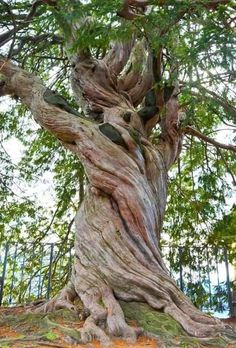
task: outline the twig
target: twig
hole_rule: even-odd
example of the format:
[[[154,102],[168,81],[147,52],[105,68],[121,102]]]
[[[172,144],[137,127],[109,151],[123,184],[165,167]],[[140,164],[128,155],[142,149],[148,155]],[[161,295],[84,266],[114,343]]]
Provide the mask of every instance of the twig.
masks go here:
[[[228,145],[226,144],[221,143],[205,135],[200,132],[189,126],[186,127],[181,129],[182,133],[187,134],[189,134],[197,137],[205,142],[206,142],[218,148],[220,148],[236,152],[236,146],[229,144]]]
[[[2,46],[12,39],[12,35],[13,37],[13,41],[15,41],[15,37],[17,32],[22,29],[26,27],[27,27],[34,17],[38,16],[37,11],[38,7],[44,4],[50,5],[51,6],[55,6],[55,2],[52,0],[36,0],[32,5],[31,9],[20,24],[17,26],[16,24],[15,17],[10,8],[8,4],[1,0],[0,2],[6,6],[7,6],[7,10],[10,15],[13,22],[13,24],[14,28],[7,31],[0,35],[0,46]]]
[[[58,344],[46,342],[39,341],[38,343],[42,346],[47,346],[51,347],[64,348],[66,347],[64,343],[62,344]]]
[[[0,339],[0,344],[4,344],[16,342],[37,341],[39,341],[41,337],[41,336],[39,337],[32,337],[16,338],[8,338]]]
[[[222,160],[229,174],[231,175],[234,186],[236,186],[236,181],[235,177],[228,164],[222,153],[222,152],[218,147],[218,153],[219,153]]]
[[[5,60],[1,66],[0,69],[0,73],[1,71],[7,62],[7,60]]]

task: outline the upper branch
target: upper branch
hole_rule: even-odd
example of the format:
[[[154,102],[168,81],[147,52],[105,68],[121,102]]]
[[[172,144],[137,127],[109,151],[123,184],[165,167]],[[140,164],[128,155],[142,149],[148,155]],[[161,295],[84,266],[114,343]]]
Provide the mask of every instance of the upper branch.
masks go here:
[[[122,7],[120,11],[118,11],[118,15],[128,20],[132,20],[141,15],[145,12],[146,7],[150,4],[148,0],[124,0],[123,3]],[[192,5],[186,5],[188,6],[188,10],[193,10],[195,7],[200,5],[209,10],[217,10],[217,9],[219,5],[223,5],[230,4],[231,0],[212,0],[203,2],[202,0],[198,1],[194,1]],[[154,6],[159,6],[161,7],[171,5],[169,6],[173,6],[173,1],[157,0]],[[185,13],[185,11],[181,11],[181,18]],[[178,1],[179,4],[181,4],[181,1]],[[183,0],[183,4],[185,7],[185,4]]]
[[[8,94],[18,96],[21,100],[31,111],[36,121],[43,127],[52,133],[63,142],[72,144],[79,139],[79,134],[81,131],[81,127],[86,123],[92,123],[86,120],[82,120],[64,109],[61,108],[61,103],[51,103],[44,97],[47,90],[40,79],[27,72],[4,58],[0,57],[0,73],[6,78],[1,82],[0,89],[0,96]]]
[[[10,13],[10,20],[12,21],[13,29],[7,30],[9,31],[3,32],[0,36],[0,46],[2,46],[11,40],[14,35],[22,29],[28,26],[34,17],[38,16],[38,14],[37,10],[40,6],[44,4],[48,4],[49,1],[45,0],[38,0],[34,1],[28,14],[24,15],[20,22],[16,25],[15,23],[18,17],[19,16],[12,13],[11,8],[8,4],[1,0],[1,2],[6,8],[9,15]]]
[[[229,0],[211,0],[209,1],[205,3],[204,2],[204,6],[208,9],[212,9],[215,10],[219,5],[223,5],[228,4],[232,1]]]
[[[118,15],[128,20],[132,20],[144,12],[145,8],[148,4],[148,1],[146,0],[124,0],[123,5],[121,9],[118,13]]]
[[[236,146],[229,144],[229,145],[221,143],[205,135],[200,132],[189,126],[186,127],[182,129],[182,131],[185,134],[189,134],[197,137],[205,142],[206,142],[218,148],[220,148],[228,150],[235,152],[236,152]]]
[[[199,99],[208,99],[213,101],[216,102],[223,107],[223,109],[235,119],[236,119],[236,108],[227,101],[227,99],[222,97],[213,91],[210,90],[202,86],[194,85],[194,87],[198,88],[199,91],[203,93],[202,94],[194,93],[196,92],[191,92],[191,94]]]
[[[103,59],[104,62],[116,76],[120,73],[126,64],[130,56],[133,47],[135,42],[135,38],[133,37],[132,39],[127,42],[117,42],[113,44],[111,49],[110,50]]]
[[[153,83],[152,61],[152,57],[151,53],[148,48],[146,43],[143,39],[142,41],[136,43],[136,45],[134,46],[128,62],[118,81],[119,89],[124,91],[128,93],[131,99],[134,106],[139,105],[142,101],[148,90],[152,87]]]
[[[25,45],[29,43],[36,45],[46,40],[49,44],[53,45],[55,44],[59,45],[63,42],[61,37],[57,35],[51,34],[42,34],[38,35],[32,36],[27,36],[18,38],[18,43],[17,47],[13,50],[12,51],[11,57],[15,56],[16,55],[23,50]]]
[[[161,129],[161,133],[159,141],[158,148],[162,153],[168,169],[175,161],[176,161],[181,151],[182,145],[182,141],[183,135],[180,130],[179,119],[179,105],[177,96],[178,94],[178,89],[176,86],[174,90],[173,90],[170,98],[165,105],[162,112],[163,114],[160,121]]]

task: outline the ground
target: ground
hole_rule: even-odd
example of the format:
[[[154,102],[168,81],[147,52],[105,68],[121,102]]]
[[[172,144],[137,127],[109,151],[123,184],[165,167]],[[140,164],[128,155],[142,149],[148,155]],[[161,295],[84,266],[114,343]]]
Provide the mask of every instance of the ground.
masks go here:
[[[100,342],[93,341],[87,344],[82,344],[76,343],[79,336],[77,330],[83,326],[83,322],[76,313],[72,313],[66,310],[60,310],[51,314],[26,313],[25,307],[0,308],[0,348],[7,348],[13,347],[17,348],[52,347],[77,348],[101,348]],[[114,348],[173,348],[177,347],[184,348],[200,347],[211,348],[236,348],[236,341],[228,341],[224,338],[211,339],[202,341],[187,336],[178,323],[167,315],[150,309],[146,304],[136,303],[121,303],[128,323],[133,326],[142,326],[145,330],[153,333],[156,337],[148,337],[144,335],[139,338],[136,343],[129,342],[119,339],[113,339],[111,347]],[[236,327],[236,318],[225,320],[231,325]]]

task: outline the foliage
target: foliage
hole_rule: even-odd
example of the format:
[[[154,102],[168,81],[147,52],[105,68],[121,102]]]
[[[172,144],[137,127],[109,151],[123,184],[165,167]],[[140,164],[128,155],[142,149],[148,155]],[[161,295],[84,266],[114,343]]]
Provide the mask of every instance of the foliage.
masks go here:
[[[0,2],[0,22],[2,53],[15,60],[26,69],[39,75],[49,87],[58,91],[76,108],[70,89],[69,77],[70,63],[65,53],[64,46],[69,50],[71,55],[79,48],[85,50],[89,49],[98,58],[104,57],[111,41],[119,40],[128,41],[134,34],[141,38],[146,37],[153,53],[163,48],[164,82],[171,83],[179,79],[181,91],[179,98],[183,113],[182,126],[192,126],[209,136],[232,141],[236,131],[236,111],[234,87],[235,83],[234,59],[235,55],[234,6],[231,2],[217,7],[214,11],[206,8],[207,1],[161,1],[158,6],[153,6],[145,17],[139,16],[132,21],[125,21],[117,16],[122,1],[105,1],[93,0],[80,2],[59,0],[57,7],[47,5],[47,1],[39,2],[33,16],[26,20],[32,9],[32,3],[27,0],[22,1]],[[0,152],[1,158],[0,205],[0,243],[6,240],[13,242],[31,241],[35,247],[35,262],[40,262],[37,258],[37,246],[39,242],[57,240],[62,246],[58,256],[58,260],[69,251],[73,242],[72,228],[74,215],[82,201],[86,184],[86,176],[80,162],[63,148],[52,136],[30,121],[29,112],[16,100],[10,103],[4,98],[0,122],[1,134]],[[236,184],[235,174],[236,168],[235,154],[203,142],[190,136],[185,136],[182,155],[170,174],[169,199],[164,228],[163,239],[177,244],[182,243],[189,247],[198,244],[223,245],[232,251],[232,246],[235,241],[235,207],[230,211],[232,203],[232,186]],[[51,190],[52,201],[41,196],[35,187],[39,185],[44,192]],[[15,158],[12,146],[19,146],[21,150],[20,159]],[[83,26],[78,28],[77,23],[84,19]],[[151,136],[154,142],[158,129]],[[231,253],[231,261],[236,256]],[[36,267],[33,261],[30,267]]]

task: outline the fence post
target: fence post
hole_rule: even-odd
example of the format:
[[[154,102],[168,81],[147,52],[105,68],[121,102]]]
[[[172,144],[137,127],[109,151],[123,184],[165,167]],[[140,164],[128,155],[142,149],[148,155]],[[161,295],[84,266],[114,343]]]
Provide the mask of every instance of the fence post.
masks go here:
[[[227,291],[228,301],[229,309],[229,313],[231,317],[233,316],[232,301],[232,297],[230,284],[229,267],[228,257],[226,248],[225,247],[223,248],[225,264],[226,272],[226,279]]]
[[[232,317],[236,317],[236,291],[233,290],[232,293],[232,314],[231,312],[232,316]]]
[[[2,304],[4,288],[5,275],[6,275],[7,260],[9,248],[9,244],[7,243],[5,248],[5,252],[3,266],[3,270],[2,275],[0,279],[0,307]]]
[[[42,282],[41,284],[42,275],[43,259],[43,248],[41,244],[40,248],[41,252],[40,263],[40,268],[38,280],[38,290],[37,299],[41,298],[42,296]]]
[[[48,279],[47,294],[47,299],[51,298],[50,297],[51,287],[51,282],[52,270],[53,254],[54,249],[54,245],[55,244],[51,243],[50,254],[50,260],[48,272]]]
[[[14,282],[16,263],[17,256],[18,244],[16,244],[15,249],[13,260],[13,265],[11,281],[10,292],[9,299],[8,301],[10,305],[12,302],[12,294],[14,286]]]
[[[207,254],[206,255],[207,261],[206,259],[207,263],[207,270],[208,282],[209,298],[209,303],[211,308],[212,306],[212,294],[211,283],[210,274],[209,259],[209,251],[207,246],[206,250]]]
[[[183,276],[182,261],[182,247],[179,247],[179,258],[180,274],[180,287],[181,291],[184,291],[183,280]]]

